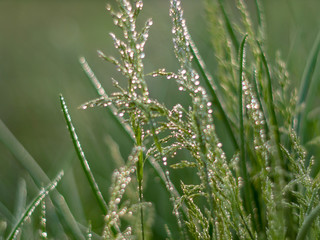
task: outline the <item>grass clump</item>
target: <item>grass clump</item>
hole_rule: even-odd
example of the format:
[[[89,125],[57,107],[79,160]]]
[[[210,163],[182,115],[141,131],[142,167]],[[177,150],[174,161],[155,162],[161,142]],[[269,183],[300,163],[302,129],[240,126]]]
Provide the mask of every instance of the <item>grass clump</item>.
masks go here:
[[[212,77],[188,31],[180,0],[171,0],[169,13],[172,20],[172,34],[174,51],[179,67],[175,72],[168,72],[162,68],[146,74],[143,62],[146,56],[144,50],[152,23],[150,18],[141,29],[137,29],[137,19],[143,7],[143,1],[117,0],[117,8],[106,5],[115,25],[122,31],[123,36],[110,35],[119,54],[118,59],[98,51],[99,57],[115,65],[126,81],[113,81],[117,91],[108,95],[83,57],[80,62],[100,97],[80,105],[82,109],[99,106],[107,108],[117,123],[124,129],[134,145],[130,155],[125,162],[117,155],[123,165],[114,170],[108,201],[102,194],[86,159],[63,97],[60,97],[62,108],[72,140],[91,188],[104,216],[104,225],[100,233],[94,233],[90,226],[86,231],[81,230],[80,238],[115,239],[152,239],[156,226],[152,226],[153,207],[160,202],[147,202],[144,197],[144,190],[148,183],[147,179],[155,176],[146,175],[144,169],[152,167],[167,191],[167,200],[171,205],[172,219],[165,225],[167,239],[316,239],[320,231],[319,212],[319,180],[311,173],[315,157],[310,157],[302,143],[306,142],[303,133],[307,127],[304,120],[305,104],[309,104],[306,96],[310,87],[319,49],[319,41],[317,40],[304,74],[302,86],[299,91],[294,90],[286,65],[278,53],[275,61],[270,61],[264,52],[265,32],[264,19],[259,0],[255,1],[259,21],[255,30],[244,0],[236,0],[241,20],[234,24],[228,16],[223,1],[205,1],[208,27],[217,62],[217,70]],[[163,77],[176,81],[178,90],[188,94],[190,105],[178,103],[170,109],[149,95],[147,79]],[[177,168],[192,174],[192,181],[186,177],[175,180]],[[216,125],[223,126],[226,136],[220,137],[216,130]],[[69,236],[78,239],[75,230],[68,232]],[[186,157],[181,160],[179,153]]]

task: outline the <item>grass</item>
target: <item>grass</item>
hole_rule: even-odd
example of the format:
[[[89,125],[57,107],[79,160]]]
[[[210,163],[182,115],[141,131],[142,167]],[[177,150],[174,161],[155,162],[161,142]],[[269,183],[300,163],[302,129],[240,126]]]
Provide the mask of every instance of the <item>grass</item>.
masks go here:
[[[85,223],[75,217],[61,194],[55,188],[62,174],[51,182],[46,174],[1,121],[0,124],[0,139],[30,175],[39,189],[45,188],[25,208],[25,187],[21,186],[15,218],[2,203],[0,207],[5,214],[11,230],[4,229],[1,234],[8,239],[22,238],[57,238],[86,239],[258,239],[317,239],[320,228],[319,170],[313,165],[318,157],[309,155],[304,144],[309,141],[305,132],[309,131],[306,116],[311,107],[309,93],[316,84],[314,76],[319,50],[319,36],[315,42],[305,69],[299,90],[295,90],[285,63],[278,54],[275,60],[270,60],[265,52],[265,18],[258,0],[254,2],[258,17],[257,24],[253,24],[248,8],[243,0],[236,1],[240,20],[234,21],[228,15],[223,1],[204,0],[207,13],[207,22],[218,69],[213,76],[209,72],[209,63],[205,64],[192,38],[183,15],[182,4],[179,0],[171,0],[169,13],[172,21],[172,38],[178,67],[173,73],[161,68],[150,73],[146,72],[144,64],[146,55],[144,50],[153,22],[150,18],[140,30],[137,22],[144,5],[141,0],[132,3],[126,0],[117,0],[117,6],[106,5],[115,25],[123,35],[110,34],[119,57],[112,57],[98,50],[99,57],[114,65],[121,74],[119,81],[113,80],[116,91],[108,95],[85,59],[81,57],[80,62],[98,97],[83,104],[80,109],[100,107],[107,109],[109,114],[133,145],[127,160],[123,160],[116,144],[109,138],[108,144],[112,151],[117,166],[112,175],[109,194],[104,193],[93,172],[82,148],[64,98],[60,95],[61,107],[74,148],[88,182],[87,191],[92,193],[100,210],[99,216],[102,226],[95,226],[96,219],[89,219]],[[149,91],[149,83],[154,78],[167,78],[177,83],[177,94],[186,93],[189,101],[178,103],[171,108],[153,98]],[[149,202],[148,190],[151,184],[156,184],[165,188],[166,196]],[[167,217],[163,219],[161,214],[155,214],[155,209],[165,206]],[[39,221],[32,215],[41,202],[42,208]],[[223,126],[226,136],[218,135],[218,126]],[[51,214],[55,220],[47,224],[45,219]],[[25,224],[32,218],[33,225]]]

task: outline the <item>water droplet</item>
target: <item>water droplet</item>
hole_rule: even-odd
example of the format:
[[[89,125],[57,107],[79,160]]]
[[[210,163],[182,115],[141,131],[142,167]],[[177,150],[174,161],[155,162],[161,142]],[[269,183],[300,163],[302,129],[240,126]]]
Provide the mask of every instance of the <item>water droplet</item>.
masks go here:
[[[152,26],[153,24],[153,23],[152,19],[149,19],[147,23],[148,26]]]

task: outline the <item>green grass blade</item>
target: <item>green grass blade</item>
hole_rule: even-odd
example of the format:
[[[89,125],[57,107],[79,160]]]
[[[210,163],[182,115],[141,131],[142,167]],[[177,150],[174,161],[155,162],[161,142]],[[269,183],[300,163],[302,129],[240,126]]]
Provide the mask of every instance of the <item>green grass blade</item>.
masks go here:
[[[15,210],[14,214],[16,218],[20,217],[22,213],[25,208],[27,199],[27,194],[26,183],[24,179],[20,179],[19,183],[18,181],[17,194],[16,201]]]
[[[240,169],[244,183],[244,198],[246,205],[246,207],[247,211],[251,212],[251,213],[253,217],[252,207],[250,206],[251,198],[250,184],[248,176],[247,168],[246,164],[246,160],[245,137],[244,125],[243,104],[243,90],[242,86],[244,73],[245,53],[245,45],[248,35],[246,34],[243,39],[240,46],[239,53],[239,121],[240,143]],[[251,232],[250,228],[246,225],[245,225],[248,232],[252,240],[253,239],[254,239],[253,235]]]
[[[131,118],[132,126],[136,126],[135,129],[135,142],[136,146],[140,148],[138,155],[138,160],[136,163],[136,170],[138,182],[139,199],[140,205],[140,214],[141,230],[141,234],[142,240],[146,239],[145,238],[144,226],[144,222],[143,201],[143,173],[144,159],[144,155],[142,149],[142,133],[141,128],[138,122],[136,121],[135,116],[132,115]]]
[[[91,188],[95,196],[102,211],[106,216],[107,212],[107,205],[104,199],[92,173],[88,162],[83,151],[79,140],[74,127],[72,123],[71,117],[68,112],[68,108],[67,107],[64,99],[62,95],[60,95],[60,101],[63,112],[68,128],[73,144],[82,167],[84,171]]]
[[[270,123],[274,137],[274,139],[276,146],[277,153],[280,163],[280,164],[284,164],[283,157],[281,149],[280,140],[280,135],[278,123],[275,112],[273,98],[273,92],[272,85],[271,76],[268,64],[265,55],[259,42],[258,40],[257,43],[259,48],[262,61],[263,65],[264,65],[267,76],[267,94],[268,98],[267,105],[270,117]]]
[[[35,209],[41,202],[49,193],[51,191],[56,187],[58,183],[61,179],[63,175],[63,171],[61,171],[58,175],[47,187],[40,191],[36,198],[32,201],[25,211],[18,220],[16,224],[9,235],[7,239],[9,240],[14,239],[16,238],[18,233],[19,233],[19,230],[23,224],[27,219],[27,218],[31,216]]]
[[[218,0],[221,11],[223,15],[224,20],[226,27],[227,30],[229,34],[235,50],[237,52],[239,48],[239,43],[236,37],[235,32],[234,32],[230,21],[228,16],[227,15],[223,5],[222,0]]]
[[[49,178],[44,172],[38,164],[22,145],[14,136],[0,119],[0,140],[8,149],[16,159],[27,171],[39,189],[50,182]],[[74,238],[75,239],[84,239],[83,235],[68,206],[64,199],[61,195],[57,190],[53,190],[52,195],[52,199],[55,206],[59,215],[61,220],[64,221],[64,227],[68,229]]]
[[[260,2],[259,0],[255,0],[256,12],[257,10],[258,24],[260,28],[261,28],[263,24],[263,20],[262,13],[261,9]]]
[[[240,161],[242,172],[243,177],[245,181],[249,179],[247,179],[247,174],[245,158],[245,140],[244,127],[243,118],[244,120],[243,111],[243,92],[242,83],[243,85],[244,63],[245,53],[244,48],[246,40],[248,36],[246,34],[242,41],[240,46],[239,57],[239,108],[239,122],[240,142]]]
[[[302,240],[306,238],[308,231],[312,226],[315,219],[319,216],[320,212],[320,205],[317,206],[317,207],[312,210],[310,214],[306,217],[298,233],[296,240]]]
[[[310,202],[306,211],[306,215],[310,213],[312,208],[312,206],[314,202],[316,195],[318,195],[318,191],[314,191],[311,197]]]
[[[309,90],[312,83],[313,76],[317,62],[318,57],[320,50],[320,32],[319,32],[313,46],[308,58],[306,66],[304,70],[299,91],[298,99],[297,104],[297,108],[303,107],[302,110],[297,113],[294,123],[296,132],[297,132],[298,136],[304,135],[303,134],[303,127],[305,112],[306,109],[308,109],[308,106],[312,104],[310,101],[307,101]]]
[[[213,78],[206,69],[206,66],[200,55],[198,50],[195,45],[190,35],[189,34],[189,38],[190,48],[191,52],[199,69],[202,76],[208,88],[219,113],[221,114],[223,122],[224,123],[228,133],[231,138],[231,140],[235,149],[239,149],[239,145],[238,144],[230,123],[230,120],[225,112],[220,99],[217,92],[218,88],[217,89],[216,84]]]

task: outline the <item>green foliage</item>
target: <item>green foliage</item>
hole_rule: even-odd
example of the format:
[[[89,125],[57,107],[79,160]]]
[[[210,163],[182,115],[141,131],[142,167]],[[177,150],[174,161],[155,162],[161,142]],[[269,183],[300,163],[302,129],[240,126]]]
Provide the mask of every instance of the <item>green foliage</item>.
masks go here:
[[[162,68],[146,74],[144,66],[145,47],[153,21],[149,19],[141,29],[137,29],[137,20],[143,7],[142,0],[138,0],[133,3],[127,0],[117,0],[117,9],[107,4],[107,9],[111,15],[114,23],[121,31],[123,36],[110,35],[119,54],[118,58],[98,52],[99,57],[113,64],[122,75],[120,81],[112,80],[117,91],[108,96],[84,58],[79,59],[99,97],[81,105],[81,110],[98,106],[108,108],[113,118],[125,131],[134,145],[127,160],[123,161],[112,139],[107,140],[119,164],[112,174],[109,199],[104,198],[90,168],[72,122],[64,98],[60,96],[62,110],[77,154],[91,188],[104,216],[103,231],[94,234],[91,224],[77,236],[76,230],[70,231],[69,236],[76,239],[151,239],[157,226],[153,226],[154,210],[160,202],[146,202],[144,195],[150,178],[159,178],[166,190],[172,216],[165,226],[168,239],[317,239],[320,231],[319,210],[319,177],[313,178],[311,172],[315,157],[310,158],[301,142],[304,125],[301,108],[307,101],[307,93],[310,86],[319,50],[319,38],[316,42],[305,71],[302,87],[298,98],[284,62],[278,53],[275,61],[269,61],[264,50],[265,24],[259,1],[255,1],[258,17],[257,29],[255,29],[245,2],[237,0],[237,9],[242,19],[236,24],[229,18],[223,1],[206,1],[207,20],[217,64],[217,72],[211,76],[188,30],[180,0],[171,0],[169,14],[172,21],[172,36],[175,55],[179,66],[176,72],[168,72]],[[149,78],[165,77],[177,83],[178,93],[185,92],[190,99],[188,107],[178,103],[171,108],[151,97],[148,87]],[[48,177],[36,166],[30,168],[29,164],[35,164],[30,156],[26,159],[19,155],[21,163],[29,167],[31,175],[38,184]],[[41,193],[34,201],[12,231],[13,235],[25,219],[47,194]],[[217,121],[225,127],[227,137],[223,138],[216,132]],[[192,171],[192,180],[178,176],[177,171]],[[5,128],[0,126],[0,136],[5,137]],[[45,189],[51,190],[57,179]],[[148,171],[150,166],[155,170],[153,175]],[[220,139],[227,139],[223,144]]]

